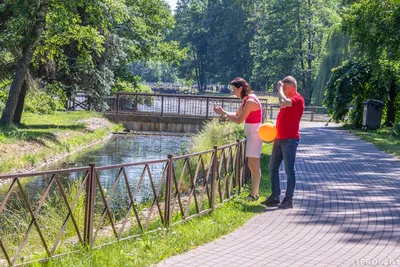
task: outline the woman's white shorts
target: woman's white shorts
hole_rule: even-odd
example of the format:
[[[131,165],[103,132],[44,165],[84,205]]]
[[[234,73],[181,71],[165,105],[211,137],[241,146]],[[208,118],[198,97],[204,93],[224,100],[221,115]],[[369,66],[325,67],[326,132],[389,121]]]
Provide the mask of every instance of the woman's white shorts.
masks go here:
[[[247,140],[246,149],[245,154],[246,152],[246,157],[259,158],[260,158],[261,151],[263,142],[261,138],[259,136],[257,131],[261,124],[262,123],[245,123],[244,128],[244,132]]]

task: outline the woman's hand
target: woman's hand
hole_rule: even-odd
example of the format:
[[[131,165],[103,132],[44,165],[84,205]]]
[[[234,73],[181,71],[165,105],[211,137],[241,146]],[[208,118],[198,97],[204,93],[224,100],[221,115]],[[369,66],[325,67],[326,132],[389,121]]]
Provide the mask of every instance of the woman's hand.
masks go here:
[[[226,113],[222,107],[220,106],[214,106],[214,110],[218,115],[222,115],[226,114]]]

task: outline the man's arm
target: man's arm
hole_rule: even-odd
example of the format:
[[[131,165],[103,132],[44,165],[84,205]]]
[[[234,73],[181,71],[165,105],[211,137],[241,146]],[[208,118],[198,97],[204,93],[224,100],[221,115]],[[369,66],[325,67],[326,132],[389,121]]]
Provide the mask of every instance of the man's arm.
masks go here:
[[[278,96],[279,102],[282,108],[283,107],[291,107],[292,105],[292,101],[284,95],[283,90],[283,84],[280,80],[278,83]]]

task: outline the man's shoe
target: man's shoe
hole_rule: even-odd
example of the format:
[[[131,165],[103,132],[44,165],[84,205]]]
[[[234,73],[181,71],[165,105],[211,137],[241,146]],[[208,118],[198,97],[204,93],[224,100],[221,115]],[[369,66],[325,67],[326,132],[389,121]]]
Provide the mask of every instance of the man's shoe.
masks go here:
[[[274,207],[278,206],[279,202],[280,203],[279,199],[276,199],[271,196],[266,199],[266,200],[261,202],[260,204],[265,206],[268,207]]]
[[[285,197],[283,200],[278,206],[279,209],[289,209],[293,208],[293,200]]]

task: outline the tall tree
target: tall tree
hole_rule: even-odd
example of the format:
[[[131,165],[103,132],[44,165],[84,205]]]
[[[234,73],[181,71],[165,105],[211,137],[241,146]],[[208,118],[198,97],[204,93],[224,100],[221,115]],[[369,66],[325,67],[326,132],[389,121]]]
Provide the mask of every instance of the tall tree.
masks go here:
[[[399,89],[398,82],[400,78],[400,4],[393,0],[384,0],[380,1],[370,0],[360,0],[358,1],[352,1],[345,14],[343,24],[344,30],[351,36],[352,45],[358,48],[361,55],[366,56],[372,65],[372,70],[374,73],[370,82],[378,82],[387,86],[383,87],[379,86],[382,95],[387,99],[386,104],[386,124],[389,126],[394,124],[396,120],[396,102],[399,103],[398,97],[399,93]]]
[[[187,48],[189,52],[189,56],[183,64],[181,68],[182,74],[197,81],[198,86],[201,90],[208,82],[228,84],[231,79],[237,76],[241,76],[250,80],[252,61],[249,44],[254,34],[254,21],[252,17],[255,1],[235,0],[185,0],[178,2],[175,16],[177,25],[171,38],[179,40],[182,46]]]
[[[175,12],[176,26],[174,30],[171,34],[171,38],[179,41],[182,47],[188,49],[188,58],[182,65],[180,69],[183,75],[188,79],[194,79],[200,91],[203,89],[207,82],[206,70],[208,65],[207,53],[208,45],[208,30],[205,26],[204,16],[207,8],[207,0],[183,0],[178,2],[177,7]]]
[[[11,38],[4,40],[6,42],[11,42],[14,36],[15,37],[15,41],[20,47],[20,56],[10,89],[8,98],[0,122],[0,124],[7,125],[12,124],[22,86],[25,80],[29,65],[33,57],[34,51],[38,43],[45,26],[46,17],[50,0],[38,1],[31,0],[29,4],[22,0],[20,1],[5,1],[2,5],[3,15],[9,16],[8,27],[4,27],[3,24],[1,28],[10,31]]]
[[[240,76],[248,80],[251,78],[252,58],[250,52],[250,42],[253,37],[255,32],[254,28],[255,22],[253,15],[256,1],[242,0],[226,0],[218,1],[214,0],[209,2],[206,17],[206,24],[209,29],[209,55],[210,67],[209,71],[211,77],[220,82],[227,84],[235,77]]]
[[[45,0],[22,0],[14,1],[8,0],[0,5],[1,20],[0,29],[1,37],[0,41],[7,51],[11,52],[19,61],[10,90],[6,108],[3,113],[1,123],[8,124],[12,123],[18,101],[23,106],[21,90],[29,65],[33,66],[32,76],[37,77],[45,84],[55,83],[60,84],[67,90],[67,94],[73,94],[78,91],[85,91],[98,100],[99,106],[103,103],[102,99],[108,95],[116,77],[127,80],[133,79],[128,70],[129,62],[146,59],[176,61],[184,55],[179,51],[177,42],[165,42],[164,38],[168,29],[173,27],[174,20],[167,6],[163,0],[127,0],[123,1],[111,0],[106,2],[99,0],[88,1],[76,0],[67,1]]]
[[[266,88],[272,88],[276,81],[287,75],[292,75],[297,78],[299,90],[305,97],[307,103],[310,103],[313,92],[313,81],[321,59],[322,40],[327,30],[333,23],[331,14],[336,12],[337,1],[308,0],[306,1],[292,0],[272,1],[262,1],[258,3],[258,8],[255,14],[257,21],[257,32],[252,42],[252,54],[255,58],[254,63],[252,82],[261,87]]]

